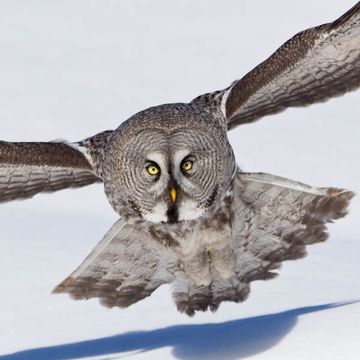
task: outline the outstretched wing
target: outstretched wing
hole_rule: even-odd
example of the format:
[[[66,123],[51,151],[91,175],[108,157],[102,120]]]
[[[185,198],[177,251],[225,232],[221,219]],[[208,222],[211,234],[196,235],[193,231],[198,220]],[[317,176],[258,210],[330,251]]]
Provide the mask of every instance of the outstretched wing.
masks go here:
[[[220,109],[225,116],[229,130],[239,125],[255,121],[267,115],[278,113],[289,107],[306,106],[318,102],[323,102],[333,97],[342,95],[359,87],[360,83],[360,1],[355,6],[336,21],[302,31],[285,43],[270,57],[242,78],[224,90],[199,96],[193,102]]]
[[[75,299],[99,298],[102,304],[108,307],[126,307],[148,296],[162,284],[171,282],[173,280],[171,268],[175,266],[176,261],[173,252],[162,245],[145,232],[139,230],[134,226],[127,225],[121,218],[113,226],[78,268],[73,273],[54,289],[53,293],[68,293]]]
[[[71,187],[80,187],[101,181],[101,176],[97,170],[97,149],[101,147],[101,141],[105,141],[108,131],[94,136],[78,143],[70,144],[62,142],[8,142],[0,141],[0,203],[17,199],[22,199],[29,198],[40,192],[51,192]]]
[[[354,194],[350,191],[334,188],[317,188],[283,178],[263,173],[255,173],[249,174],[239,173],[236,180],[238,208],[240,215],[237,225],[238,260],[240,265],[237,272],[240,280],[249,282],[254,280],[271,278],[277,274],[270,270],[277,269],[282,261],[298,259],[306,255],[306,246],[315,243],[325,241],[328,237],[325,224],[346,216],[349,203]]]

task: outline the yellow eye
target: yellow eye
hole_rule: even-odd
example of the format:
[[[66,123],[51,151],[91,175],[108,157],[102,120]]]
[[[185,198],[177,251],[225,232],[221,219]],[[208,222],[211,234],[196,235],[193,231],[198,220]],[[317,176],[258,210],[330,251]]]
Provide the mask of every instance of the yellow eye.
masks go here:
[[[185,171],[189,171],[191,170],[193,166],[193,162],[190,160],[186,160],[188,161],[183,162],[181,166],[182,170]]]
[[[147,170],[150,175],[154,176],[159,174],[160,172],[160,171],[159,167],[153,164],[152,164],[148,166],[147,165]]]

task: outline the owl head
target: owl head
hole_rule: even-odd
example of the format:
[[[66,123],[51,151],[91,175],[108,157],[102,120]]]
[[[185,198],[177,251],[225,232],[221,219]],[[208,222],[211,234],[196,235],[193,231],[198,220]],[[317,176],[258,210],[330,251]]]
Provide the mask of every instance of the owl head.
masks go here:
[[[135,115],[122,124],[109,140],[105,152],[103,169],[105,190],[111,204],[117,212],[128,220],[141,219],[154,223],[175,223],[196,219],[215,208],[218,201],[225,193],[235,169],[234,156],[226,136],[226,130],[208,112],[188,104],[169,104],[148,109]]]

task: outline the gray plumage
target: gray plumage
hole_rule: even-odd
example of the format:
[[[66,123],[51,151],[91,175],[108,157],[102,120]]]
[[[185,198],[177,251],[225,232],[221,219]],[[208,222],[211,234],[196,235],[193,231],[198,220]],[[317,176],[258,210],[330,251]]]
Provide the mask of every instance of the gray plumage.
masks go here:
[[[344,216],[353,192],[335,188],[317,188],[272,175],[259,173],[244,173],[237,167],[232,149],[227,137],[227,130],[294,106],[304,106],[343,94],[360,86],[360,2],[354,7],[336,21],[301,32],[283,45],[268,59],[242,78],[224,90],[199,96],[189,103],[170,104],[153,107],[136,114],[112,131],[106,131],[76,143],[55,142],[49,143],[18,143],[0,142],[0,202],[27,198],[39,193],[103,182],[108,200],[120,218],[78,268],[55,289],[56,293],[68,293],[76,299],[98,298],[106,306],[126,307],[148,296],[163,283],[172,284],[174,297],[178,310],[191,315],[196,311],[216,310],[222,301],[242,302],[249,295],[251,281],[273,278],[282,261],[300,258],[306,254],[305,246],[327,239],[326,223]]]
[[[28,198],[40,192],[50,192],[59,190],[70,187],[79,187],[88,185],[102,180],[94,174],[92,167],[87,160],[84,155],[70,145],[63,143],[12,143],[0,141],[0,202]]]

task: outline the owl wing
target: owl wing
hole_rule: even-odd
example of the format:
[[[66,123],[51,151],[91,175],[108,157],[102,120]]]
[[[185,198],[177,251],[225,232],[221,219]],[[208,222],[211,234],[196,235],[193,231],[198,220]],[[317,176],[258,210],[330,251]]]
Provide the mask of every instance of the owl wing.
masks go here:
[[[29,198],[40,192],[51,192],[71,187],[80,187],[101,181],[101,175],[97,169],[98,152],[110,132],[104,132],[81,142],[72,144],[63,142],[10,142],[0,141],[0,202]]]
[[[334,188],[317,188],[283,178],[263,173],[255,173],[251,174],[239,173],[237,177],[237,214],[238,218],[236,231],[238,235],[236,241],[238,264],[237,279],[248,282],[255,280],[272,278],[277,275],[270,270],[277,269],[282,261],[298,259],[306,255],[305,246],[324,241],[328,238],[326,224],[343,217],[347,214],[347,208],[354,193],[346,190]]]
[[[75,299],[99,298],[101,303],[108,307],[126,307],[148,296],[162,284],[172,282],[173,278],[172,274],[177,260],[174,253],[155,240],[147,233],[127,224],[121,218],[113,226],[78,268],[58,286],[54,289],[53,293],[68,293]]]
[[[334,22],[307,29],[297,34],[283,45],[265,61],[260,64],[241,79],[236,81],[229,87],[223,90],[199,96],[192,101],[213,109],[220,109],[226,118],[228,129],[234,128],[235,126],[255,121],[267,115],[278,113],[289,107],[295,107],[306,106],[318,102],[324,102],[332,97],[339,96],[356,89],[360,86],[360,1],[355,6]]]

